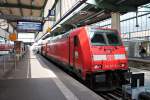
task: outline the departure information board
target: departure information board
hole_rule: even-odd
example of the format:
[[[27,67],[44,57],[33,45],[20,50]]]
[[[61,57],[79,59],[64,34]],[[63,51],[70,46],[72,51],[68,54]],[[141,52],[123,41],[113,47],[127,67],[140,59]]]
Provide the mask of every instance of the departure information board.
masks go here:
[[[43,24],[40,22],[30,22],[22,21],[18,21],[17,25],[17,29],[18,31],[29,32],[37,32],[42,31]]]

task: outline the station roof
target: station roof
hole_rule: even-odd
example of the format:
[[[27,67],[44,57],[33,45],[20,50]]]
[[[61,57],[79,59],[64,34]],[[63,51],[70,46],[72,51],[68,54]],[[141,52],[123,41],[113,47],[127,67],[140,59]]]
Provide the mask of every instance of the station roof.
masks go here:
[[[43,15],[44,8],[48,0],[0,0],[0,6],[1,18],[4,19],[1,17],[8,17],[7,20],[10,21],[14,24],[15,27],[16,22],[12,22],[12,21],[12,19],[16,18],[20,18],[21,20],[21,17],[31,17],[29,16],[36,17],[42,17]],[[13,21],[17,21],[15,20],[13,20]]]
[[[58,24],[62,26],[67,25],[73,25],[80,26],[89,25],[106,19],[111,17],[111,12],[121,12],[119,13],[124,14],[128,12],[136,12],[138,7],[146,4],[150,3],[150,1],[148,0],[83,0],[78,2],[81,2],[76,6],[73,8],[57,22],[56,23],[52,28],[52,32],[54,29],[54,32],[57,31],[57,26]],[[74,11],[79,8],[78,12]],[[73,13],[71,17],[69,16],[72,12]],[[149,7],[149,5],[145,6],[142,7]],[[66,18],[68,16],[71,18]]]
[[[79,15],[79,18],[74,18],[77,20],[76,21],[75,23],[75,21],[71,21],[71,23],[75,24],[79,24],[84,25],[90,24],[101,21],[110,17],[111,16],[111,12],[121,12],[119,13],[124,14],[128,12],[136,12],[139,6],[145,5],[146,6],[142,6],[145,7],[149,7],[148,3],[150,3],[150,1],[148,0],[95,0],[96,2],[96,6],[98,7],[93,6],[92,8],[89,4],[89,8],[87,5],[84,9],[82,9],[78,15]],[[147,4],[147,6],[146,5],[144,4]],[[75,16],[77,17],[77,15]],[[68,20],[67,22],[69,22]],[[83,12],[85,13],[82,13]]]

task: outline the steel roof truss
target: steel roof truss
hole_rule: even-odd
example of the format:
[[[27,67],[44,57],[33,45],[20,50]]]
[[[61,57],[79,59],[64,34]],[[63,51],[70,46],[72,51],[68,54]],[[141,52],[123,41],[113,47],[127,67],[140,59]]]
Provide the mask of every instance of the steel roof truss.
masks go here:
[[[4,7],[17,8],[21,8],[32,9],[41,10],[43,7],[44,6],[40,7],[31,5],[20,4],[16,4],[6,3],[0,3],[0,7]]]
[[[99,3],[99,1],[97,5],[99,9],[102,9],[112,11],[125,12],[137,11],[137,7],[124,5],[118,5],[116,6],[107,2],[104,1],[102,2]]]

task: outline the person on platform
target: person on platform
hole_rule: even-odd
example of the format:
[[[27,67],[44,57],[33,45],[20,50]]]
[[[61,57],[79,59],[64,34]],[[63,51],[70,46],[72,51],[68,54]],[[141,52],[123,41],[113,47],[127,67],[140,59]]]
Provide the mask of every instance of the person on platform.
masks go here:
[[[142,58],[146,56],[146,50],[141,44],[139,47],[140,52],[139,50],[139,54]]]

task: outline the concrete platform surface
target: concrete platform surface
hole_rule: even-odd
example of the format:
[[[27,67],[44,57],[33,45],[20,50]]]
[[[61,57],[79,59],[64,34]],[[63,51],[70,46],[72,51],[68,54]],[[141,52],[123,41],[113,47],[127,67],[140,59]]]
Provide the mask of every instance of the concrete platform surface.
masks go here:
[[[59,90],[56,85],[51,79],[47,78],[38,78],[40,79],[36,78],[38,79],[14,79],[4,80],[0,80],[0,100],[66,100],[66,99],[63,94]]]
[[[1,77],[0,84],[0,100],[104,100],[101,97],[86,87],[61,70],[55,65],[40,55],[38,54],[34,54],[30,49],[30,51],[25,58],[21,61],[17,63],[17,66],[15,71],[9,71],[9,74],[2,78]],[[2,73],[1,70],[0,73]],[[3,73],[6,74],[8,73]]]

